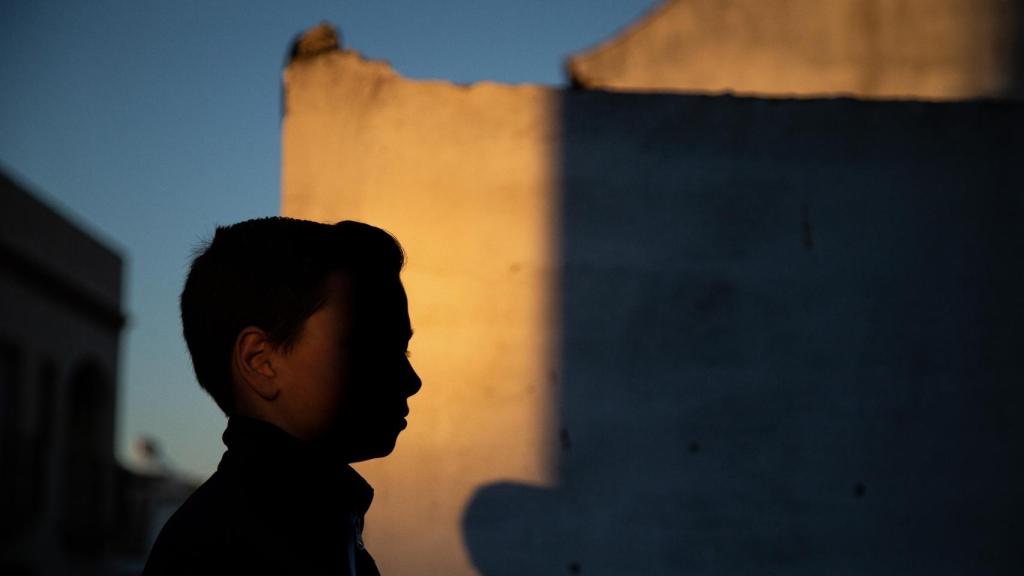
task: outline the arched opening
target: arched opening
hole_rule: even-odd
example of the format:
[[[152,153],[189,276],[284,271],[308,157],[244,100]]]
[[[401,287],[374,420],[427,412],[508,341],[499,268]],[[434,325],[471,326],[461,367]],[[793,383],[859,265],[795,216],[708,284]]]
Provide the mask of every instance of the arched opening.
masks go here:
[[[17,347],[7,341],[0,341],[0,541],[11,539],[20,533],[24,523],[24,507],[19,504],[18,492],[24,473],[21,460],[22,452],[22,435],[18,423],[20,412],[22,386],[20,381],[21,365],[21,356]]]
[[[33,485],[30,490],[32,515],[39,516],[47,504],[48,492],[51,477],[50,458],[53,448],[52,444],[54,423],[56,390],[58,381],[56,363],[50,358],[46,358],[40,365],[36,384],[37,388],[35,392],[35,424],[29,444],[32,452],[32,471]]]
[[[108,424],[106,416],[110,410],[107,379],[101,367],[94,362],[84,362],[73,372],[69,386],[63,454],[63,476],[64,482],[62,516],[61,520],[64,543],[69,552],[83,556],[95,556],[101,553],[106,530],[106,492],[104,484],[107,461],[105,454],[110,450],[104,432]]]

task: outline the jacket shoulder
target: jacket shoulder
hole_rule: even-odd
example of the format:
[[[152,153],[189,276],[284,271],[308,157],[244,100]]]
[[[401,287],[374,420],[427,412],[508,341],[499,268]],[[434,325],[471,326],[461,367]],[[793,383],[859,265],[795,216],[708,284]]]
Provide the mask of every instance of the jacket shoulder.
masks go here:
[[[174,512],[161,529],[147,560],[143,574],[147,576],[190,573],[211,568],[220,564],[229,554],[233,532],[230,525],[244,520],[238,516],[236,496],[218,472],[205,482]]]

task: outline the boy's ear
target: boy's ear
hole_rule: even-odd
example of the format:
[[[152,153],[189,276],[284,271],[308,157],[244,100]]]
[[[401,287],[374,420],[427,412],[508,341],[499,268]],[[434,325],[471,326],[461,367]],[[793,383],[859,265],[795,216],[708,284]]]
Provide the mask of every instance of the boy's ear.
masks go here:
[[[276,380],[277,373],[273,364],[275,347],[268,337],[267,333],[260,328],[251,326],[242,330],[236,339],[232,355],[232,362],[236,372],[244,384],[264,400],[271,401],[275,399],[280,391],[279,384]]]

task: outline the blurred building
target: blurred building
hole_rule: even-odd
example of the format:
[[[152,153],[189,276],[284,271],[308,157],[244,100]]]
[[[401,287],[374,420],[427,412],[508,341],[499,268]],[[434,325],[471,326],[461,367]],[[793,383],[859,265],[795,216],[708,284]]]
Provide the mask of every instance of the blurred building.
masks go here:
[[[4,573],[70,573],[71,567],[97,568],[106,556],[104,548],[114,515],[114,425],[119,336],[125,319],[121,310],[121,257],[37,200],[10,179],[0,175],[0,393],[0,491]]]
[[[119,340],[125,319],[121,306],[122,264],[119,255],[32,196],[26,189],[0,172],[0,574],[106,574],[123,564],[140,564],[168,508],[182,502],[191,486],[169,479],[167,473],[138,473],[123,469],[114,458],[114,436]]]
[[[410,424],[392,457],[358,466],[377,490],[364,535],[384,574],[806,574],[1020,574],[1022,448],[1024,310],[1022,134],[1019,1],[676,1],[666,3],[620,36],[569,60],[572,89],[409,80],[383,63],[339,47],[327,28],[301,38],[284,73],[282,214],[324,221],[360,219],[393,231],[409,252],[404,276],[416,335],[410,349],[424,385],[411,404]]]

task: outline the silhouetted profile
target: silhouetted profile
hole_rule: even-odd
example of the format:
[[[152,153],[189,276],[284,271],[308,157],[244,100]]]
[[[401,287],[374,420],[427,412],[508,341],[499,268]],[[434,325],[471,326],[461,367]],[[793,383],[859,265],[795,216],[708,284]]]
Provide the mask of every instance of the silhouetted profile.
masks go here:
[[[408,361],[407,346],[412,334],[405,294],[399,275],[405,259],[400,245],[386,231],[348,220],[332,225],[282,218],[265,218],[219,228],[212,242],[194,259],[181,298],[182,325],[198,381],[230,418],[223,439],[228,448],[215,474],[190,497],[164,526],[145,567],[146,575],[207,573],[378,574],[375,563],[362,544],[363,518],[372,498],[372,488],[347,464],[388,455],[393,450],[408,413],[407,400],[422,384]]]

